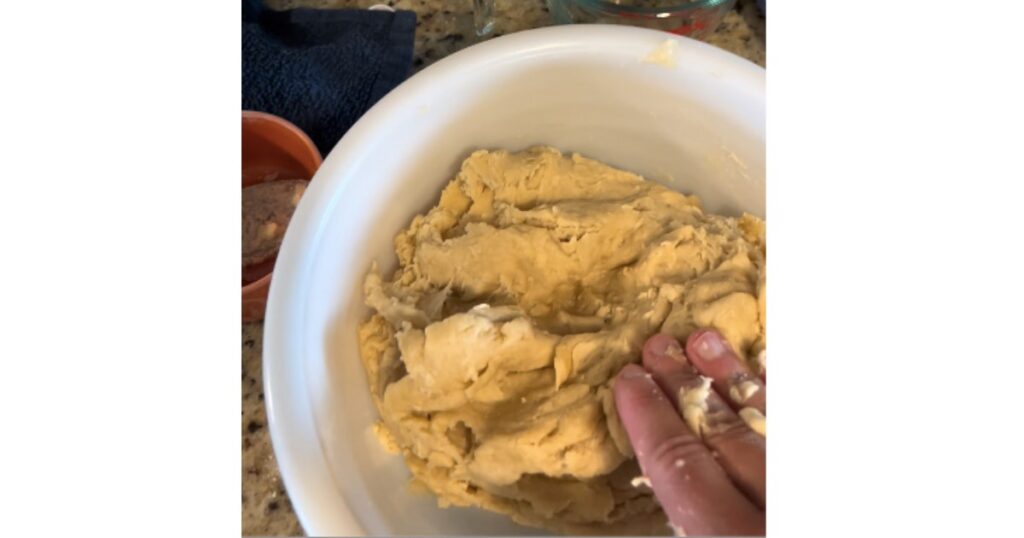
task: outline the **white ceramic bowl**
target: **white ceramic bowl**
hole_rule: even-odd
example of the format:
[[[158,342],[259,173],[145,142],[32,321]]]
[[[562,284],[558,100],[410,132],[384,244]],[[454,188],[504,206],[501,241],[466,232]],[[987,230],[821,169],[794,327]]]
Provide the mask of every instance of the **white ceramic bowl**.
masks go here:
[[[764,69],[740,58],[700,42],[638,28],[587,25],[546,28],[504,36],[456,53],[412,77],[374,106],[345,136],[324,161],[290,223],[276,266],[265,319],[264,379],[271,436],[284,482],[305,532],[312,535],[412,534],[479,535],[539,534],[511,523],[507,518],[473,509],[439,509],[434,498],[407,491],[408,472],[399,456],[386,454],[379,446],[370,429],[376,418],[357,348],[356,327],[369,313],[362,301],[361,283],[373,259],[387,272],[395,266],[392,237],[416,215],[435,204],[443,185],[453,177],[461,161],[477,148],[522,149],[539,143],[577,152],[702,197],[708,209],[733,215],[742,210],[764,216]],[[675,67],[641,61],[667,39],[676,40]]]

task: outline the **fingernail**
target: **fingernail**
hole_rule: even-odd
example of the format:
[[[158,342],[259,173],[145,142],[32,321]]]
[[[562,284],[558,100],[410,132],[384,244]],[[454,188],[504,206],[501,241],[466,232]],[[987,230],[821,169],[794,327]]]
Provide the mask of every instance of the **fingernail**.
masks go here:
[[[634,364],[628,364],[619,373],[619,378],[626,380],[633,380],[645,377],[650,377],[650,374],[643,368]]]
[[[679,362],[685,362],[685,358],[683,349],[676,338],[666,335],[660,337],[651,345],[650,352],[658,356],[667,356]]]
[[[726,355],[729,351],[728,345],[722,337],[715,331],[702,331],[695,340],[693,349],[700,359],[708,361],[717,359]]]

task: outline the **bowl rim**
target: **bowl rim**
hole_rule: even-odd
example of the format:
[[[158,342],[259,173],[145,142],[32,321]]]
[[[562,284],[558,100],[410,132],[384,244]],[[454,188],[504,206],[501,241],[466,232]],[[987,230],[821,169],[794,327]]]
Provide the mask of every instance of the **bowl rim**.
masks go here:
[[[639,43],[651,48],[668,39],[677,42],[679,52],[691,52],[676,69],[687,71],[713,68],[720,73],[726,72],[754,88],[755,93],[764,94],[765,68],[725,50],[687,37],[651,29],[618,25],[589,24],[556,26],[516,32],[463,49],[423,69],[395,88],[359,119],[325,158],[305,195],[290,224],[277,260],[266,309],[262,362],[263,380],[269,433],[280,474],[300,524],[308,535],[367,535],[367,530],[346,502],[344,493],[338,488],[325,453],[303,367],[293,367],[292,362],[303,364],[304,309],[309,296],[305,282],[313,269],[314,247],[320,241],[326,216],[333,212],[349,183],[356,180],[349,171],[361,164],[365,149],[386,138],[391,112],[416,101],[413,97],[436,82],[467,75],[485,64],[495,65],[543,53],[603,50],[622,42]]]

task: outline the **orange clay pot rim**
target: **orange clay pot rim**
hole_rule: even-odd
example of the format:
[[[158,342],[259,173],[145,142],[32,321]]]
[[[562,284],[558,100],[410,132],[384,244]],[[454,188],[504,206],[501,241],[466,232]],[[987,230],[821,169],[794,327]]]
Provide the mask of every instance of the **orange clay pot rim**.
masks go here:
[[[242,286],[242,290],[243,294],[249,291],[255,290],[263,285],[266,285],[271,279],[273,272],[273,271],[260,278],[247,284]]]
[[[319,152],[314,143],[304,131],[289,121],[279,116],[263,112],[251,110],[242,110],[242,119],[261,119],[274,122],[282,125],[303,141],[304,145],[310,152],[317,164],[317,169],[322,163],[322,157]],[[266,285],[270,282],[273,272],[273,271],[260,278],[247,284],[242,286],[242,294]],[[314,175],[317,170],[313,170]]]
[[[305,146],[313,157],[318,167],[322,162],[322,156],[314,143],[304,131],[289,121],[279,116],[263,112],[250,110],[242,110],[242,119],[261,119],[271,121],[282,125],[302,140]]]

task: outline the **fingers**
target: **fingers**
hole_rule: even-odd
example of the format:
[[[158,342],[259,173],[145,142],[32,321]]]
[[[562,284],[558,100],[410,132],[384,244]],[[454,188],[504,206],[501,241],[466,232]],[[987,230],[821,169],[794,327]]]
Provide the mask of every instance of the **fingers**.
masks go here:
[[[631,364],[622,369],[613,386],[617,409],[643,471],[672,524],[691,535],[764,535],[764,514],[739,492],[705,446],[685,425],[674,405],[656,383],[651,375],[639,366]]]
[[[717,331],[702,329],[691,334],[686,343],[686,356],[696,369],[702,374],[712,378],[715,389],[729,400],[731,406],[738,410],[747,407],[756,409],[763,417],[766,413],[766,388],[761,379],[751,373],[747,366],[734,353],[726,340]]]
[[[648,339],[643,349],[643,364],[652,375],[654,380],[666,394],[682,394],[678,406],[689,428],[695,433],[700,432],[704,443],[717,454],[719,463],[737,486],[759,507],[764,507],[766,494],[766,463],[764,438],[750,429],[744,422],[714,390],[702,391],[702,386],[708,383],[687,361],[677,340],[667,334],[658,334]]]

